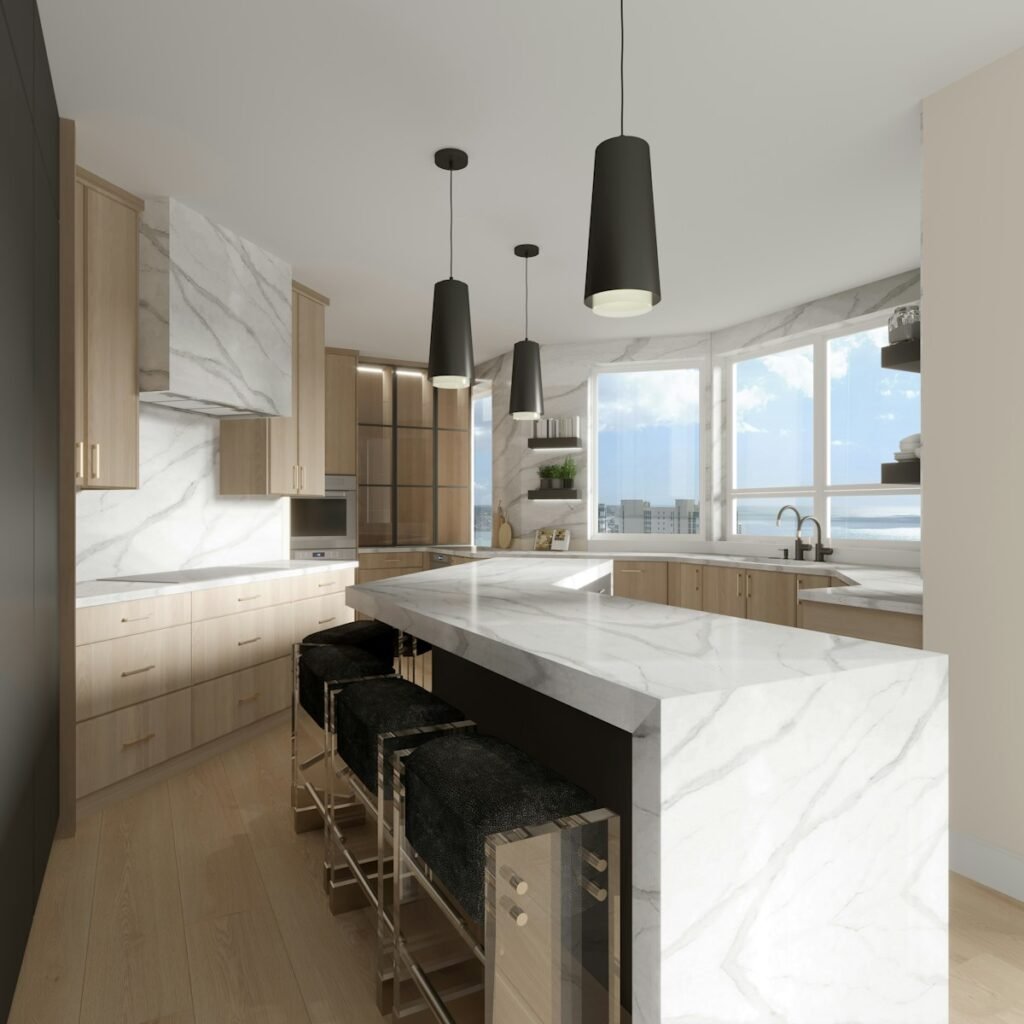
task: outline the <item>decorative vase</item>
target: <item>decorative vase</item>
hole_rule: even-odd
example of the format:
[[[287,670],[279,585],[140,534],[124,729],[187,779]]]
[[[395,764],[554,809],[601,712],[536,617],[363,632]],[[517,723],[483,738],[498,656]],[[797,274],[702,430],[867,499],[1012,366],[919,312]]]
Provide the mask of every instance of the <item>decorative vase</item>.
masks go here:
[[[547,489],[552,489],[556,481],[551,478],[545,478],[541,477],[540,480],[540,489],[544,490]]]
[[[573,490],[575,486],[575,478],[564,478],[560,481],[563,489]]]

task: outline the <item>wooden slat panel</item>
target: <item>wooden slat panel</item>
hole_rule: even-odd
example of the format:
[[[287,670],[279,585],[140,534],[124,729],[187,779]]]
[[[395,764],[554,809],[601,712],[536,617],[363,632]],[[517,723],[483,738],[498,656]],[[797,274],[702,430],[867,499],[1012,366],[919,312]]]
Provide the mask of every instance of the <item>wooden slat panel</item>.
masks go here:
[[[76,694],[77,720],[83,720],[183,688],[191,684],[191,630],[188,623],[166,629],[80,646],[76,650]]]
[[[192,593],[182,593],[167,596],[79,608],[76,613],[76,645],[87,644],[169,627],[190,622]]]

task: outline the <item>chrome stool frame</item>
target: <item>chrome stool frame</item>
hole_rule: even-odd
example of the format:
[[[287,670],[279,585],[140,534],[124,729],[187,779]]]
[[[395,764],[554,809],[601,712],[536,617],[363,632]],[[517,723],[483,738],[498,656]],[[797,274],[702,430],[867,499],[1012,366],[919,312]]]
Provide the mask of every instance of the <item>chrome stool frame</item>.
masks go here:
[[[390,928],[393,951],[393,1021],[397,1022],[410,1013],[428,1007],[439,1024],[457,1024],[446,1002],[478,992],[482,986],[465,986],[451,994],[438,988],[420,961],[422,945],[403,930],[403,912],[416,905],[412,889],[418,885],[439,910],[464,947],[463,960],[471,958],[483,968],[485,1024],[618,1024],[621,1019],[620,964],[620,817],[606,808],[486,836],[486,904],[483,934],[405,838],[405,759],[415,748],[411,746],[391,753],[390,764],[393,779],[392,858],[392,917],[388,921],[382,896],[378,905],[379,934]],[[607,946],[586,949],[582,933],[589,928],[589,939],[606,934]],[[411,987],[416,995],[406,998]]]

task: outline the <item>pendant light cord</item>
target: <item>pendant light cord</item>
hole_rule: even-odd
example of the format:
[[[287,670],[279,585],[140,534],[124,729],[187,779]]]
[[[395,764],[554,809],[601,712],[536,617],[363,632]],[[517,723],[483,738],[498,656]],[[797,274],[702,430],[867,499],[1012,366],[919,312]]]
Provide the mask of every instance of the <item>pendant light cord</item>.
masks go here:
[[[450,218],[449,231],[450,253],[449,280],[453,280],[453,170],[450,164],[449,169],[449,198]]]
[[[524,317],[525,323],[524,338],[528,340],[529,330],[528,326],[529,302],[529,294],[528,273],[529,259],[524,257],[525,302],[524,305]]]
[[[624,0],[620,0],[620,136],[624,136]]]

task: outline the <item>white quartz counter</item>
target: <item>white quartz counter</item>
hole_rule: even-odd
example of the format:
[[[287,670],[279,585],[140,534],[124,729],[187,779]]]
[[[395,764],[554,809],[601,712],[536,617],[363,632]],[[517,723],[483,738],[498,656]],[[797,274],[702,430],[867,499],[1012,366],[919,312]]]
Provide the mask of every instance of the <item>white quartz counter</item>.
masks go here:
[[[592,551],[540,552],[464,546],[409,547],[396,548],[359,548],[363,552],[383,552],[399,550],[422,550],[474,558],[515,557],[519,558],[636,560],[678,562],[705,565],[729,565],[767,571],[794,573],[806,576],[818,575],[833,576],[843,581],[845,586],[804,590],[798,594],[800,600],[835,604],[917,615],[921,615],[923,606],[923,585],[919,570],[843,563],[786,560],[777,558],[733,555],[683,554],[676,552],[602,552]]]
[[[763,1024],[945,1024],[948,1020],[948,738],[947,657],[938,654],[609,596],[606,590],[615,556],[497,557],[347,588],[347,604],[471,662],[632,733],[632,901],[633,1024],[671,1020]]]
[[[245,572],[246,566],[225,567],[223,575],[209,579],[184,583],[133,582],[124,580],[99,580],[79,582],[76,586],[76,604],[77,608],[142,599],[272,579],[357,568],[357,561],[334,561],[278,560],[251,564],[254,572]]]

